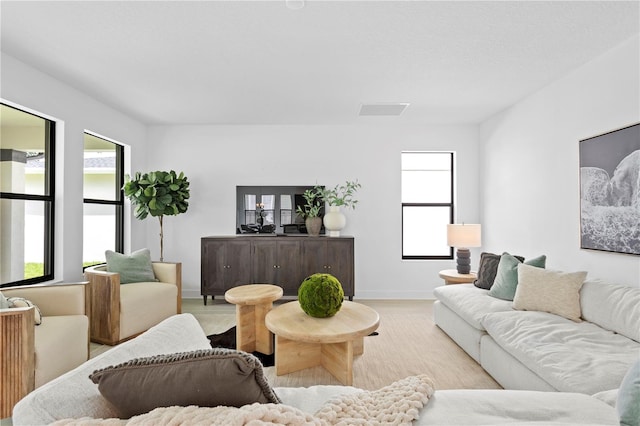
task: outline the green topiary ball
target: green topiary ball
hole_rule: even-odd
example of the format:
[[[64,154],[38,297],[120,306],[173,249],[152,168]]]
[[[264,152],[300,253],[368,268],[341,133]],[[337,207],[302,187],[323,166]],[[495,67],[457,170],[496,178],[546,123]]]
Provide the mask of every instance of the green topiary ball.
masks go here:
[[[298,299],[301,307],[304,312],[313,317],[322,318],[334,316],[340,309],[342,305],[344,297],[344,292],[340,283],[337,278],[329,274],[317,273],[306,278],[301,284],[298,291]]]

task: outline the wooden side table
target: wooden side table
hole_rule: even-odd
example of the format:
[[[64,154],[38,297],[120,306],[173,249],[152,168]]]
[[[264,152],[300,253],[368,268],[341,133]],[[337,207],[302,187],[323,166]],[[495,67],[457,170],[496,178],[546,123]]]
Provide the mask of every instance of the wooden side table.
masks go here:
[[[252,284],[234,287],[225,292],[225,301],[236,305],[236,349],[251,353],[255,351],[268,355],[274,353],[273,335],[265,325],[265,316],[271,311],[274,301],[282,297],[283,289],[279,286],[268,284]]]
[[[449,269],[447,270],[443,270],[439,272],[440,278],[444,279],[446,285],[453,284],[472,283],[477,277],[476,273],[472,272],[469,274],[462,274],[458,273],[456,269]]]
[[[268,314],[266,321],[267,326],[276,336],[275,371],[278,376],[316,366],[322,366],[342,383],[349,386],[353,384],[353,357],[364,353],[364,338],[379,327],[379,314],[368,306],[346,300],[335,316],[327,318],[315,318],[308,315],[301,309],[298,300],[280,305]]]

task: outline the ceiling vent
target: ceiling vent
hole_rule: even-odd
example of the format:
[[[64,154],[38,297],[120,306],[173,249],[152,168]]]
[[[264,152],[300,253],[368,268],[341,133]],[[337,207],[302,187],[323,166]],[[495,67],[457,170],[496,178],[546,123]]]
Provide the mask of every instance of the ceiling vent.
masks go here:
[[[408,103],[379,103],[375,104],[362,104],[359,112],[359,116],[400,116],[404,111],[410,104]]]

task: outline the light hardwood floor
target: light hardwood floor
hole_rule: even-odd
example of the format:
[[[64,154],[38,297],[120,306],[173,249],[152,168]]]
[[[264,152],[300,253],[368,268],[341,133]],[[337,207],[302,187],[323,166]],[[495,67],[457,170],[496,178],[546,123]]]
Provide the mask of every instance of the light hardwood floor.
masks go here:
[[[432,322],[432,300],[356,300],[356,302],[365,304],[376,310],[380,316],[380,325],[378,335],[366,337],[364,354],[354,360],[354,386],[365,389],[374,390],[411,375],[426,374],[433,379],[437,389],[499,389],[500,387],[484,370]],[[220,333],[235,325],[235,305],[229,304],[220,297],[204,306],[202,298],[196,299],[183,299],[183,312],[192,314],[197,318],[207,335]],[[321,367],[317,367],[276,377],[274,367],[264,367],[265,374],[272,386],[311,386],[317,384],[327,384],[336,385],[341,384]],[[92,357],[110,348],[102,345],[92,344]],[[293,299],[285,299],[274,303],[287,303]]]

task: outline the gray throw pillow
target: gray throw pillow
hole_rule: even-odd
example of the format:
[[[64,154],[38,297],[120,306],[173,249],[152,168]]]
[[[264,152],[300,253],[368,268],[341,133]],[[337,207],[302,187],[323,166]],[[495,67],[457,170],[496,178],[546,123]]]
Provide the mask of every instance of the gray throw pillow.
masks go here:
[[[149,282],[158,281],[154,274],[149,249],[141,249],[126,255],[109,250],[105,252],[107,267],[108,272],[120,273],[120,283],[123,284],[138,282]]]
[[[264,375],[262,365],[254,355],[245,352],[222,348],[214,348],[202,350],[134,359],[118,365],[95,371],[88,377],[98,386],[100,392],[118,411],[122,419],[149,412],[158,407],[181,406],[193,405],[207,407],[214,407],[219,405],[240,407],[251,403],[280,403],[281,401],[269,385]]]
[[[493,253],[485,252],[481,253],[479,265],[477,273],[477,279],[473,282],[476,287],[488,290],[491,288],[495,280],[498,266],[501,256]],[[513,256],[522,262],[524,262],[524,257],[518,256]]]
[[[501,257],[497,270],[495,281],[488,293],[490,296],[506,300],[513,301],[518,283],[518,274],[517,269],[518,265],[522,263],[536,267],[544,268],[546,263],[546,256],[542,255],[523,262],[508,253],[504,253]]]
[[[621,426],[640,426],[640,360],[638,360],[630,368],[623,379],[618,392],[616,407],[618,413]]]

